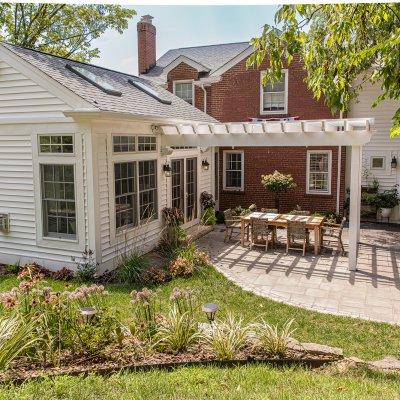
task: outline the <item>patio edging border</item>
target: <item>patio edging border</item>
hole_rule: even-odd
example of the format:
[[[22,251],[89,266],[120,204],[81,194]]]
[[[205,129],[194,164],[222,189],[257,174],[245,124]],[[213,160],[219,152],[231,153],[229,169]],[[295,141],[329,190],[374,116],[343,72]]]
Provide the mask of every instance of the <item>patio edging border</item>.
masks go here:
[[[106,376],[121,372],[145,372],[155,370],[164,370],[171,371],[180,367],[205,366],[214,366],[222,368],[231,368],[243,365],[261,364],[270,365],[274,367],[291,366],[301,366],[313,369],[317,368],[340,361],[340,357],[329,359],[317,358],[281,358],[277,359],[271,358],[259,359],[255,358],[228,360],[220,360],[216,359],[212,360],[182,361],[164,363],[144,364],[135,364],[135,363],[117,366],[112,366],[93,368],[93,364],[85,369],[66,370],[50,373],[45,373],[34,376],[24,378],[20,377],[0,380],[0,384],[8,384],[6,383],[20,384],[27,381],[58,377],[61,376],[88,376],[91,372],[102,376]]]

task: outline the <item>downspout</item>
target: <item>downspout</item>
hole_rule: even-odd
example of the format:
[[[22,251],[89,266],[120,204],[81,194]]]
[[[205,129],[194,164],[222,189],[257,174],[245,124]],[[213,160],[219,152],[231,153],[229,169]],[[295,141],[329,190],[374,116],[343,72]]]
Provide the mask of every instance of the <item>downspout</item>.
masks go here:
[[[203,109],[204,113],[207,113],[207,93],[203,82],[201,85],[201,89],[202,88],[204,94],[203,96],[204,100]]]

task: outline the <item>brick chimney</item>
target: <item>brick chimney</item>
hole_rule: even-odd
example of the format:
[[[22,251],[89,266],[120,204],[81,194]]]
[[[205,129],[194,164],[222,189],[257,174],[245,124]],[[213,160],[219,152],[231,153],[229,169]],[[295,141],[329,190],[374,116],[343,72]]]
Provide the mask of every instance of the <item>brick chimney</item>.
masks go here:
[[[145,15],[141,17],[141,20],[137,23],[138,41],[138,68],[139,74],[142,74],[148,72],[150,68],[154,66],[156,62],[156,27],[152,23],[153,17],[149,15]]]

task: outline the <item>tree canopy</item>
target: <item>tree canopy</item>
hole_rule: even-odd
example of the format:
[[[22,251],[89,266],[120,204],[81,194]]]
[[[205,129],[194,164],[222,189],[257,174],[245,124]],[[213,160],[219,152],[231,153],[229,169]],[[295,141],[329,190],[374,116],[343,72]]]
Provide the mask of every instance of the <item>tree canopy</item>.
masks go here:
[[[128,26],[128,20],[136,14],[135,10],[124,8],[118,5],[84,5],[29,3],[0,3],[0,40],[61,56],[75,59],[79,61],[89,61],[93,58],[99,56],[99,48],[92,48],[92,41],[97,38],[108,29],[112,29],[122,33]]]
[[[308,4],[280,6],[275,15],[275,26],[265,25],[261,36],[251,41],[255,51],[248,60],[248,66],[260,66],[264,59],[269,59],[269,67],[264,79],[273,83],[281,78],[281,71],[285,64],[290,65],[296,53],[303,61],[307,73],[306,83],[317,99],[323,97],[327,105],[333,113],[348,110],[351,100],[356,98],[365,82],[369,81],[382,87],[382,94],[375,99],[372,106],[376,106],[384,99],[400,99],[400,3],[381,3],[377,4]],[[393,117],[393,123],[390,133],[392,137],[400,135],[400,108]]]

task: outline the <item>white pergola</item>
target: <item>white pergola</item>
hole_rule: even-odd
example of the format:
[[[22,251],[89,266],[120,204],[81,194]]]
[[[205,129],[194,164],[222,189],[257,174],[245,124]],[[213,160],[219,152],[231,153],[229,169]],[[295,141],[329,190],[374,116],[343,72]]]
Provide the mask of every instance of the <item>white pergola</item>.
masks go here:
[[[353,271],[357,269],[357,256],[360,233],[361,172],[362,158],[362,146],[370,141],[373,132],[374,118],[359,119],[306,120],[302,121],[275,122],[216,123],[158,124],[153,126],[153,131],[163,136],[163,146],[191,146],[202,147],[217,146],[232,147],[263,146],[267,147],[276,146],[299,146],[303,147],[320,146],[351,146],[350,208],[349,237],[349,270]]]

